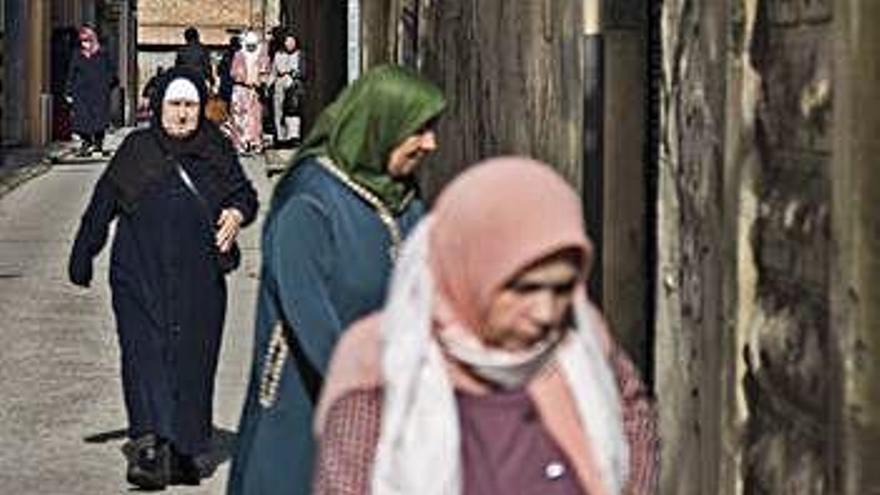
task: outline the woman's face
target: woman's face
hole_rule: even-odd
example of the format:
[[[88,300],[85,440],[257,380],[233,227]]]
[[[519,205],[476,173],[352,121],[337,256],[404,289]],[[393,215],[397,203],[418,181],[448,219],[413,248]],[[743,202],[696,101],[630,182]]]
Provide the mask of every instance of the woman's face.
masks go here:
[[[195,132],[198,126],[199,118],[200,106],[199,102],[186,99],[172,99],[163,101],[162,106],[162,118],[161,123],[163,128],[168,135],[174,138],[184,138]]]
[[[562,332],[568,329],[572,306],[573,295],[579,279],[579,266],[577,256],[569,253],[561,253],[544,259],[523,270],[495,295],[489,307],[486,324],[480,333],[480,338],[487,346],[500,348],[510,351],[519,351],[524,350],[545,339],[553,332]]]
[[[91,49],[93,45],[93,41],[91,37],[87,36],[80,36],[79,41],[82,48],[82,49],[87,50]]]
[[[284,40],[284,45],[286,50],[289,51],[294,51],[296,48],[297,42],[296,44],[296,39],[292,36],[287,36]]]
[[[391,151],[387,165],[387,170],[389,175],[396,178],[400,178],[410,176],[416,169],[426,156],[437,149],[437,140],[436,135],[433,129],[428,128],[420,131],[406,138]]]

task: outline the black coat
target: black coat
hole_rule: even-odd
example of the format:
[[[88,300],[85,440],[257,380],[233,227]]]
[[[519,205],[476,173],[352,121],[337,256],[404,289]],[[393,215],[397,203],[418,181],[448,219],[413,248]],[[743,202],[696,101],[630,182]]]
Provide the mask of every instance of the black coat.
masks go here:
[[[178,50],[175,61],[175,66],[188,68],[201,75],[209,85],[213,85],[213,75],[211,67],[210,57],[204,46],[199,43],[188,43]]]
[[[91,277],[93,258],[105,245],[111,220],[118,219],[111,255],[110,282],[122,358],[122,375],[126,407],[129,415],[129,436],[134,437],[151,432],[170,440],[181,453],[195,455],[208,450],[212,423],[213,390],[226,307],[226,284],[213,255],[213,227],[202,207],[174,169],[145,186],[134,207],[123,208],[119,189],[106,174],[99,179],[75,240],[69,263],[69,276],[74,282],[87,285]],[[229,188],[226,197],[217,197],[218,188],[209,187],[212,163],[204,161],[182,162],[185,168],[217,217],[221,208],[234,207],[243,213],[245,225],[255,218],[258,206],[255,192],[236,159],[228,177]],[[127,136],[128,145],[142,148],[156,144],[148,129]]]
[[[104,131],[109,124],[110,112],[110,91],[115,78],[114,70],[107,54],[102,50],[90,58],[86,58],[80,51],[76,49],[69,68],[67,83],[67,95],[73,100],[72,115],[72,131],[81,134],[92,134]]]

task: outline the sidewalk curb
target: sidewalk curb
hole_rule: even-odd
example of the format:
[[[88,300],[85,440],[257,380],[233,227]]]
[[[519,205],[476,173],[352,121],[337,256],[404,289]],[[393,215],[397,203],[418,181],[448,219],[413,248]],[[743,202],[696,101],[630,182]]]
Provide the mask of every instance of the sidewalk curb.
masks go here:
[[[75,149],[72,141],[55,141],[44,147],[41,158],[35,157],[32,163],[15,167],[6,167],[0,166],[0,199],[26,182],[39,177],[52,169],[54,164],[63,163],[60,159],[64,155],[73,153]],[[114,143],[112,147],[108,147],[109,156],[105,156],[99,161],[108,161],[120,143],[136,127],[122,127],[108,131],[105,141],[108,145]]]
[[[18,167],[11,170],[4,170],[0,169],[0,198],[1,198],[27,182],[40,176],[49,171],[52,167],[50,163],[45,159],[35,164]]]

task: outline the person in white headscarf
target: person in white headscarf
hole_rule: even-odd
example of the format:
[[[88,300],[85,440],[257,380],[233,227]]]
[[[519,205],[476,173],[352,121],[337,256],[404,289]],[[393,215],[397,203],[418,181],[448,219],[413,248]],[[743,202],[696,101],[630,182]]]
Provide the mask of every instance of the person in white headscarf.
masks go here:
[[[273,113],[275,129],[276,143],[281,146],[294,143],[300,139],[300,120],[299,111],[302,88],[302,55],[295,36],[289,32],[284,35],[282,48],[274,54],[270,82],[273,88]]]
[[[233,58],[231,73],[234,84],[232,96],[232,116],[236,127],[238,138],[238,151],[242,153],[261,152],[263,148],[262,130],[263,110],[260,98],[259,89],[266,81],[270,68],[270,62],[264,46],[260,41],[259,35],[253,31],[249,31],[243,36],[242,47]]]

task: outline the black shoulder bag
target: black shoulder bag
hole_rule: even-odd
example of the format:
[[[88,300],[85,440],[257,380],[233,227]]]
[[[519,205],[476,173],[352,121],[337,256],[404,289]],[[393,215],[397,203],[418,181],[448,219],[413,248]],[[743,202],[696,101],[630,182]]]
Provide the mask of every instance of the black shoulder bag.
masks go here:
[[[211,209],[207,201],[198,190],[188,174],[181,164],[169,157],[173,162],[179,176],[186,186],[193,194],[198,201],[212,231],[216,231],[216,223],[212,216]],[[215,245],[213,250],[218,264],[221,271],[224,275],[233,271],[240,265],[241,259],[241,251],[236,241],[233,242],[229,249],[225,252],[221,252]]]

